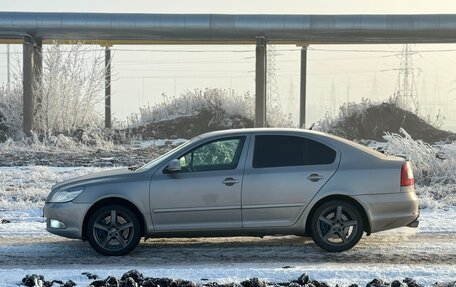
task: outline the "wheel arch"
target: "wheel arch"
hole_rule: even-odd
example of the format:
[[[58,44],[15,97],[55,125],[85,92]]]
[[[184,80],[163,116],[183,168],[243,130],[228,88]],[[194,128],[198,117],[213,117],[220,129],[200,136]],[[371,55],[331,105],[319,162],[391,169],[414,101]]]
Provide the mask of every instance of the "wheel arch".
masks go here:
[[[90,216],[99,208],[103,206],[109,205],[116,204],[127,207],[134,212],[137,216],[140,223],[140,228],[141,226],[140,232],[141,236],[145,236],[146,226],[146,221],[142,212],[138,209],[136,205],[129,201],[123,198],[115,197],[108,197],[110,198],[105,198],[98,201],[91,206],[84,217],[82,229],[82,239],[86,241],[87,235],[87,226]]]
[[[312,218],[316,209],[324,203],[331,200],[341,200],[349,202],[353,204],[357,207],[361,214],[363,218],[363,221],[366,222],[364,229],[368,236],[371,234],[371,224],[366,212],[366,211],[362,205],[355,199],[346,195],[336,194],[334,195],[330,195],[322,198],[315,203],[309,213],[306,219],[306,223],[305,228],[306,234],[310,235],[311,233],[311,227]]]

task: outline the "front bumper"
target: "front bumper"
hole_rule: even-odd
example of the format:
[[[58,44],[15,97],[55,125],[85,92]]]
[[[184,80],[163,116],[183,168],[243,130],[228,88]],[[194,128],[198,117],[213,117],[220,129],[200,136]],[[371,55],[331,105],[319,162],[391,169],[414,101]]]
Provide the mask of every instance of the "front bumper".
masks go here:
[[[372,233],[385,230],[406,226],[413,227],[418,227],[419,209],[419,202],[416,193],[412,191],[413,192],[403,192],[383,194],[367,195],[354,196],[364,207],[368,216],[370,223],[370,230]]]
[[[65,203],[46,203],[43,209],[43,215],[46,219],[46,230],[51,233],[61,236],[74,239],[82,239],[82,232],[84,217],[86,213],[90,207],[90,204],[77,204],[70,202]],[[52,228],[50,222],[52,220],[57,220],[63,223],[66,226],[63,228]]]

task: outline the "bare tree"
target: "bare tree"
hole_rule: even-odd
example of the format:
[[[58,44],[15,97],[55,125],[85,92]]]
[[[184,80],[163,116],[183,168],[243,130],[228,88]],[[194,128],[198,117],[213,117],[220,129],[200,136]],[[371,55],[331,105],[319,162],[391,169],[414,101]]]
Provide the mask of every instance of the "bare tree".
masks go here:
[[[41,81],[36,83],[35,88],[35,92],[40,95],[42,101],[39,110],[36,111],[37,117],[35,128],[44,132],[65,131],[70,131],[83,126],[98,126],[102,120],[96,107],[103,102],[102,92],[104,85],[104,57],[101,49],[95,49],[85,46],[81,42],[76,44],[64,46],[57,44],[52,45],[44,52],[43,67],[43,73],[41,76]]]
[[[37,76],[39,80],[34,83],[34,91],[39,102],[35,104],[35,117],[34,132],[47,134],[55,132],[69,132],[81,127],[101,127],[102,119],[99,111],[104,98],[102,93],[104,86],[104,56],[103,49],[96,48],[79,43],[64,46],[56,43],[46,47],[43,53],[43,69],[42,74]],[[14,77],[10,91],[4,87],[0,87],[0,124],[7,127],[11,132],[20,132],[22,123],[22,72],[19,68]]]

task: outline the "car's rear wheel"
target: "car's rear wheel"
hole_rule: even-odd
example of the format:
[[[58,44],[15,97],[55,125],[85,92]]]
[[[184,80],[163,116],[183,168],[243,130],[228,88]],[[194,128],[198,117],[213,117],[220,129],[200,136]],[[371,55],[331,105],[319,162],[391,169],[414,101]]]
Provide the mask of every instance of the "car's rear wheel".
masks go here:
[[[119,256],[127,254],[137,246],[141,237],[140,224],[138,217],[134,212],[124,206],[116,205],[108,205],[100,208],[90,215],[87,226],[87,238],[91,246],[98,252],[104,255],[115,256]]]
[[[320,247],[330,252],[339,252],[347,250],[351,248],[359,242],[363,234],[364,223],[362,215],[356,206],[349,202],[336,200],[331,200],[320,205],[313,214],[311,224],[312,237],[315,243]]]

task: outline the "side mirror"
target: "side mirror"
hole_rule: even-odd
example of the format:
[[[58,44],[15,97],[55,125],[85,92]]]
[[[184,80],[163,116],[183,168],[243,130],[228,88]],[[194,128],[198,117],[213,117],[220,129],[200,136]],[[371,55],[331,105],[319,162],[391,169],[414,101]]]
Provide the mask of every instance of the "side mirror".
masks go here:
[[[166,167],[165,170],[167,173],[174,173],[179,172],[181,171],[181,167],[180,162],[178,159],[174,159],[170,161]]]

